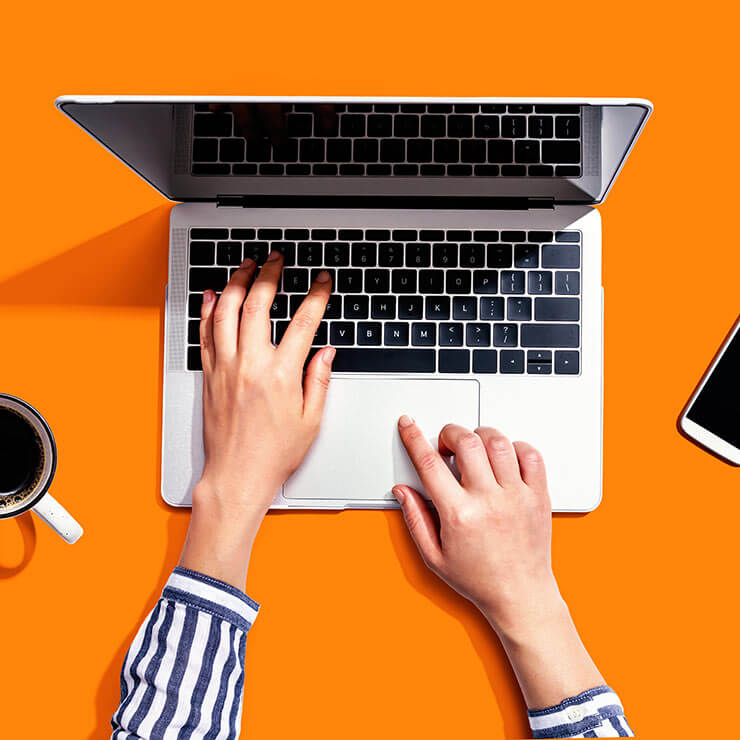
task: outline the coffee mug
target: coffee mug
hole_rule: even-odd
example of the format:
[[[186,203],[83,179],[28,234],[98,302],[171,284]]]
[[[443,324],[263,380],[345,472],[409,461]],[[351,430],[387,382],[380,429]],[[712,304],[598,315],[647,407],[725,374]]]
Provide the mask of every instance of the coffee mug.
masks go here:
[[[49,490],[56,470],[57,460],[57,449],[53,435],[47,423],[38,411],[24,401],[16,397],[0,393],[0,519],[13,517],[31,509],[69,544],[77,541],[83,533],[83,529],[69,513],[50,495]]]

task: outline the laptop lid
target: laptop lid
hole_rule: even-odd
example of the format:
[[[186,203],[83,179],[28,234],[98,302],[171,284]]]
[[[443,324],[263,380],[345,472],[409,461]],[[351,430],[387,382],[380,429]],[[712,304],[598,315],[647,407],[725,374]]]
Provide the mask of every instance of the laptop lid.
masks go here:
[[[261,202],[294,200],[366,202],[379,197],[418,207],[426,200],[439,204],[440,197],[455,204],[470,200],[483,207],[502,201],[548,204],[598,204],[604,200],[652,110],[651,102],[639,99],[515,98],[443,98],[64,96],[55,105],[171,201]]]

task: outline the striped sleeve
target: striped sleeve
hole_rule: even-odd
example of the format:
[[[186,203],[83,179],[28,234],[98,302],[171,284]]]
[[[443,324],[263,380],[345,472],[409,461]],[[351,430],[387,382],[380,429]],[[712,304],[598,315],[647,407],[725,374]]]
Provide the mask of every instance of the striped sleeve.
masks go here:
[[[193,571],[177,567],[170,577],[157,604],[141,626],[125,658],[121,676],[121,701],[111,721],[113,732],[110,740],[234,740],[238,737],[241,721],[246,635],[257,615],[259,605],[233,586]]]
[[[623,707],[616,693],[607,686],[598,686],[567,699],[555,706],[541,710],[527,711],[534,738],[634,737],[633,733],[625,718]]]

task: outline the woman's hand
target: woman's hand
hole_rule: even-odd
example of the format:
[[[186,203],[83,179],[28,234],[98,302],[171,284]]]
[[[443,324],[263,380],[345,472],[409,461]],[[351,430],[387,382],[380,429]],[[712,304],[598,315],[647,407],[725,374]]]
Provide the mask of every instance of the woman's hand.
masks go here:
[[[251,288],[247,290],[256,268],[254,261],[247,259],[233,275],[219,300],[211,290],[205,293],[202,308],[200,334],[203,371],[203,425],[205,461],[202,477],[194,491],[191,525],[181,564],[243,587],[252,542],[266,511],[280,487],[300,464],[318,433],[330,377],[334,348],[326,347],[313,357],[303,378],[304,364],[331,293],[330,275],[322,270],[294,316],[278,347],[272,345],[269,312],[277,290],[282,264],[282,254],[272,251]]]
[[[537,450],[525,442],[511,443],[501,432],[483,426],[474,432],[450,423],[439,434],[439,451],[433,449],[415,422],[405,415],[399,421],[400,436],[427,492],[438,513],[438,524],[422,495],[407,486],[396,486],[393,491],[402,508],[409,531],[428,567],[481,610],[501,638],[530,708],[546,707],[604,682],[582,645],[557,586],[551,567],[551,507],[543,459]],[[457,481],[440,455],[455,454],[461,480]]]

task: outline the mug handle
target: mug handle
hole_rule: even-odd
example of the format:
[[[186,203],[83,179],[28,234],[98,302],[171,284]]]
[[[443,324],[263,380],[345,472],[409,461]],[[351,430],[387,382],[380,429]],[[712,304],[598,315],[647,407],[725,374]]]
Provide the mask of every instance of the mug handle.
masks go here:
[[[49,494],[47,492],[32,509],[44,522],[61,536],[67,543],[72,544],[76,542],[83,534],[83,530],[79,523],[72,517],[60,503]]]

